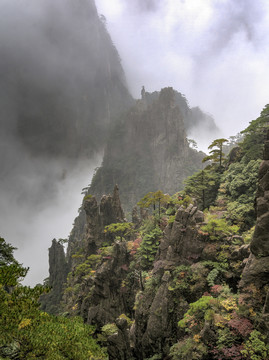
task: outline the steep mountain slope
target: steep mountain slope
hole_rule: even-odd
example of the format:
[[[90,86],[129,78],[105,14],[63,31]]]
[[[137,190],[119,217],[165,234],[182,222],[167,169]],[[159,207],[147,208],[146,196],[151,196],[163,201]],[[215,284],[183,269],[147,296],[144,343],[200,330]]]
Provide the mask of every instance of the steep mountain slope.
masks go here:
[[[118,54],[103,23],[98,16],[94,0],[64,1],[58,0],[38,3],[31,2],[32,12],[21,9],[23,15],[19,20],[10,14],[13,8],[10,4],[10,12],[1,25],[6,35],[2,34],[2,47],[0,63],[1,83],[0,87],[1,119],[1,130],[8,131],[26,146],[33,154],[76,157],[80,155],[88,155],[104,146],[107,130],[112,120],[112,116],[128,106],[132,101],[127,89],[124,75]]]
[[[106,141],[108,131],[116,116],[132,104],[133,100],[128,91],[119,55],[106,29],[104,21],[98,15],[94,0],[28,0],[27,5],[19,0],[0,2],[0,42],[1,46],[0,69],[0,163],[1,169],[0,180],[1,214],[0,225],[3,236],[12,239],[12,243],[20,248],[18,256],[22,262],[30,263],[32,269],[25,280],[32,283],[38,282],[46,276],[47,263],[35,261],[29,254],[40,243],[47,249],[46,241],[54,237],[50,232],[54,226],[58,226],[59,236],[63,237],[70,231],[71,223],[48,214],[60,214],[64,205],[60,199],[64,192],[71,192],[78,195],[74,197],[75,204],[69,205],[65,215],[73,218],[79,203],[79,192],[85,186],[95,166],[99,165]],[[45,232],[39,224],[44,215],[48,221]],[[15,228],[10,214],[17,219]],[[26,225],[29,218],[32,223],[31,229]]]
[[[184,97],[179,93],[170,88],[164,88],[158,93],[142,93],[142,99],[137,101],[136,105],[120,118],[112,130],[106,147],[102,165],[95,174],[88,192],[99,197],[104,193],[112,192],[114,184],[118,183],[121,193],[121,198],[124,208],[129,210],[138,200],[148,192],[160,189],[171,194],[183,188],[183,180],[194,172],[201,168],[201,161],[205,154],[191,148],[187,140],[187,129],[191,128],[196,125],[192,111],[188,106]],[[203,119],[198,121],[203,127]]]
[[[252,193],[258,187],[244,175],[240,177],[234,170],[235,163],[246,167],[256,161],[255,167],[248,171],[257,173],[267,123],[268,105],[256,121],[252,122],[245,132],[245,137],[236,149],[237,157],[230,156],[226,168],[212,164],[207,171],[219,172],[220,181],[218,195],[214,203],[207,213],[200,211],[190,198],[167,197],[158,214],[138,216],[133,217],[133,231],[117,238],[117,232],[111,233],[104,227],[110,223],[125,223],[117,186],[112,196],[103,196],[99,206],[93,195],[85,196],[83,204],[86,215],[84,226],[78,220],[70,238],[67,258],[70,270],[64,290],[62,306],[70,315],[81,315],[86,323],[95,324],[100,343],[107,347],[110,360],[127,359],[190,359],[213,360],[219,358],[224,360],[239,359],[267,359],[269,355],[268,294],[268,153],[269,132],[265,143],[264,160],[260,165],[258,189],[256,196],[257,221],[253,237],[249,245],[249,239],[252,233],[251,224],[241,227],[241,216],[231,218],[229,203],[233,203],[235,195],[239,205],[248,198],[253,200]],[[227,186],[227,177],[233,187],[233,194]],[[251,186],[246,193],[243,186]],[[49,255],[54,258],[53,252],[54,244]],[[241,199],[241,192],[245,194],[245,198]]]

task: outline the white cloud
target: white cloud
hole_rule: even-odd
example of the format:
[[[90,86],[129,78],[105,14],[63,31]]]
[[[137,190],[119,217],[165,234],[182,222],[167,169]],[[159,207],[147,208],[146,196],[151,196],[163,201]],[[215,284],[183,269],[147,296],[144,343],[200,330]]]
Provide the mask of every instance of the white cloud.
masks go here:
[[[100,12],[104,13],[108,21],[108,28],[119,51],[131,90],[135,97],[139,97],[141,86],[145,85],[149,91],[159,90],[161,87],[172,86],[186,95],[192,107],[198,105],[204,110],[211,113],[214,117],[226,136],[232,135],[245,128],[251,120],[257,117],[265,104],[268,102],[269,58],[269,6],[267,1],[254,2],[250,0],[177,0],[171,0],[155,1],[155,10],[145,11],[140,11],[132,5],[140,0],[127,1],[121,0],[122,12],[110,14],[107,7],[111,0],[96,0],[97,6]]]

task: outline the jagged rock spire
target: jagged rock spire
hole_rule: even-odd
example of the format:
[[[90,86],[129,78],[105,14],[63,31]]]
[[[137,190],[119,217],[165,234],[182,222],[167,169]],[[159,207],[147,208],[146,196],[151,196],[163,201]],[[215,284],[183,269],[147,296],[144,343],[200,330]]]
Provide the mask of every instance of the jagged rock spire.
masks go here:
[[[112,204],[115,216],[117,221],[115,222],[122,222],[124,219],[124,215],[121,204],[119,193],[119,189],[117,184],[116,184],[113,191]]]

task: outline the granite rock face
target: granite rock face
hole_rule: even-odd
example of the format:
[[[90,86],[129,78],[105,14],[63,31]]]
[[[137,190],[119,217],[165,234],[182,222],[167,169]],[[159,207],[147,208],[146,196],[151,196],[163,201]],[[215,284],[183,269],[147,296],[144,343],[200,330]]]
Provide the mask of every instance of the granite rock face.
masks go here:
[[[135,322],[133,330],[134,351],[138,359],[143,359],[147,357],[158,349],[165,353],[169,348],[170,341],[177,338],[178,332],[177,319],[181,317],[185,312],[187,303],[184,299],[184,295],[175,302],[173,291],[171,289],[173,278],[172,273],[177,266],[184,265],[192,266],[193,272],[198,265],[197,262],[201,259],[206,242],[203,236],[199,232],[199,224],[204,221],[203,214],[195,206],[191,205],[186,209],[179,208],[176,214],[175,220],[173,224],[168,224],[160,243],[159,252],[156,257],[152,271],[155,277],[161,279],[156,291],[147,290],[139,295],[140,300],[135,312]],[[197,289],[196,294],[198,297],[205,284],[201,284],[201,289]]]
[[[118,183],[123,195],[121,199],[125,210],[132,211],[131,206],[137,203],[147,192],[161,190],[165,193],[174,194],[182,184],[183,180],[194,172],[201,168],[201,160],[206,155],[190,147],[187,138],[187,130],[191,125],[190,109],[182,95],[169,86],[156,93],[148,93],[131,108],[118,122],[112,130],[104,155],[102,166],[98,170],[92,181],[89,193],[97,195],[111,192],[113,184],[110,179],[114,179],[114,183]]]
[[[129,256],[125,242],[117,242],[114,247],[110,258],[103,262],[96,272],[95,278],[91,287],[91,295],[88,299],[88,305],[86,310],[82,308],[82,312],[87,313],[87,321],[88,323],[97,325],[99,328],[107,323],[114,322],[119,315],[130,312],[130,308],[128,308],[128,299],[130,295],[125,293],[122,288],[122,283],[127,274],[129,265]]]
[[[175,220],[171,226],[167,226],[165,230],[163,239],[160,244],[160,252],[159,259],[166,262],[167,268],[170,264],[173,266],[178,263],[187,263],[197,261],[202,254],[205,244],[202,236],[198,232],[197,224],[204,222],[204,215],[196,206],[190,205],[187,209],[179,208],[175,216]]]
[[[46,294],[41,297],[42,309],[48,312],[56,314],[59,310],[60,303],[62,299],[63,287],[64,283],[65,283],[68,271],[68,265],[66,259],[63,245],[59,242],[54,239],[50,248],[49,249],[49,281],[48,285],[52,287],[52,291]]]
[[[85,239],[87,248],[86,251],[87,255],[95,254],[97,250],[105,241],[110,242],[113,240],[113,236],[109,234],[105,234],[104,231],[105,226],[109,225],[112,223],[119,223],[124,221],[124,214],[122,209],[117,184],[114,188],[113,195],[103,195],[101,199],[100,205],[98,205],[95,197],[86,197],[84,201],[83,205],[86,215],[86,228]]]
[[[104,245],[112,244],[114,240],[115,236],[104,232],[105,226],[109,225],[112,223],[125,222],[124,214],[122,209],[117,184],[114,188],[113,195],[104,195],[99,205],[96,199],[92,196],[85,197],[80,214],[75,220],[74,226],[69,238],[67,254],[65,255],[63,246],[54,239],[49,250],[49,270],[50,272],[49,283],[52,287],[52,291],[47,295],[42,298],[43,306],[49,312],[58,312],[63,293],[64,284],[68,283],[69,287],[75,286],[76,282],[80,284],[80,292],[76,297],[79,312],[86,320],[88,316],[89,297],[87,291],[96,286],[96,294],[106,294],[106,289],[113,288],[113,280],[109,277],[113,272],[117,273],[115,268],[119,262],[122,262],[119,267],[126,264],[127,249],[122,256],[123,245],[115,246],[114,253],[115,260],[110,264],[108,270],[104,263],[101,267],[102,271],[96,275],[96,284],[91,281],[85,281],[75,275],[77,267],[84,262],[92,255],[97,255],[98,249]],[[100,290],[102,282],[99,278],[104,279],[111,280],[112,284],[105,286]],[[65,303],[69,303],[69,308],[75,305],[67,294],[64,298]],[[50,310],[48,303],[58,304],[53,311]],[[110,299],[116,297],[110,293],[104,296]],[[69,280],[66,278],[68,273],[73,274]],[[120,277],[115,280],[120,282]],[[104,315],[104,321],[108,318]]]
[[[108,341],[108,348],[109,360],[133,360],[132,351],[131,351],[129,334],[127,320],[123,318],[117,318],[115,322],[116,325],[118,330],[116,334],[109,336]]]

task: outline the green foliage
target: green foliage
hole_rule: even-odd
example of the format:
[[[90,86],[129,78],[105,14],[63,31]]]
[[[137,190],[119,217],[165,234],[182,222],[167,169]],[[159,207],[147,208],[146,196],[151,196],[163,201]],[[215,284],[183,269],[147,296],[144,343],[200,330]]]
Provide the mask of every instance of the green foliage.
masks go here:
[[[215,281],[217,277],[219,274],[219,270],[215,268],[213,268],[208,275],[207,278],[208,285],[212,287],[213,286],[215,285]]]
[[[170,217],[169,215],[168,224],[169,224],[173,223],[175,220],[176,215],[171,215]]]
[[[262,111],[259,117],[255,120],[251,121],[249,126],[241,132],[244,136],[244,141],[240,144],[242,155],[242,161],[247,164],[251,160],[263,159],[262,158],[264,141],[266,133],[268,129],[269,108],[269,104],[267,104]]]
[[[13,251],[17,249],[6,242],[3,238],[0,237],[0,266],[12,264],[13,263],[17,263],[13,255]]]
[[[227,203],[227,208],[226,217],[231,223],[236,224],[237,224],[240,230],[243,231],[249,229],[254,224],[256,219],[254,218],[256,217],[254,207],[254,203],[243,204],[239,202],[235,201]]]
[[[161,278],[160,276],[155,274],[153,275],[151,271],[149,272],[143,271],[142,274],[142,280],[144,280],[144,286],[146,290],[156,290],[160,284],[161,282]]]
[[[139,207],[144,208],[148,208],[153,207],[153,214],[155,217],[155,223],[156,223],[158,219],[158,222],[160,226],[161,214],[166,210],[161,206],[167,204],[170,202],[171,198],[168,194],[162,194],[164,193],[160,190],[159,190],[155,192],[150,192],[145,195],[137,204]]]
[[[244,233],[243,234],[244,242],[247,244],[249,244],[253,237],[255,229],[255,226],[253,226],[253,227]]]
[[[113,253],[113,246],[106,246],[99,248],[98,252],[100,252],[101,256],[111,256]]]
[[[87,200],[92,198],[92,195],[90,194],[86,195],[85,195],[83,200]]]
[[[140,260],[140,265],[142,270],[149,270],[155,258],[159,244],[159,239],[162,234],[162,232],[159,227],[156,227],[150,232],[144,235],[142,241],[138,250],[138,256]]]
[[[241,352],[245,359],[258,360],[268,359],[269,357],[269,345],[266,341],[266,337],[256,330],[253,330],[250,335],[249,339],[245,342],[244,347],[244,348]]]
[[[225,158],[225,154],[223,152],[223,144],[229,140],[222,138],[214,140],[209,146],[208,149],[211,149],[209,153],[212,155],[210,155],[205,157],[202,161],[203,162],[211,161],[213,164],[213,165],[217,164],[219,169],[220,169],[223,167],[223,163]]]
[[[112,335],[118,332],[118,329],[115,323],[111,323],[104,325],[101,330],[102,330],[102,333],[107,337]]]
[[[224,179],[226,190],[227,196],[232,200],[237,201],[241,203],[249,203],[254,201],[257,184],[257,175],[259,168],[261,160],[250,160],[247,165],[241,162],[234,163],[230,165],[228,170],[224,173]]]
[[[205,313],[207,309],[209,309],[215,301],[215,299],[211,296],[202,296],[200,299],[195,302],[190,304],[190,308],[189,309],[184,315],[183,319],[178,322],[178,326],[182,328],[186,328],[191,316],[195,315],[197,319],[203,319]]]
[[[220,272],[222,272],[226,270],[227,270],[228,266],[228,264],[226,263],[222,263],[218,261],[215,261],[207,260],[202,262],[203,265],[212,269],[216,269]]]
[[[247,165],[243,163],[239,162],[231,164],[228,171],[224,175],[224,180],[226,187],[227,194],[232,200],[236,200],[244,203],[248,200],[247,202],[249,202],[248,198],[251,197],[251,201],[254,201],[255,193],[257,186],[257,175],[261,161],[262,160],[250,160]],[[241,196],[243,195],[248,195],[245,197]]]
[[[153,218],[151,217],[149,217],[144,220],[143,221],[141,226],[140,229],[139,229],[142,236],[146,234],[151,232],[152,231],[156,228],[156,225]]]
[[[18,281],[23,274],[20,267],[17,262],[13,257],[13,248],[8,246],[4,241],[1,241],[1,256],[2,262],[1,267],[0,290],[0,358],[32,359],[39,358],[51,360],[61,360],[68,359],[72,360],[107,359],[105,351],[100,348],[92,337],[93,332],[93,328],[83,323],[82,319],[78,318],[69,319],[64,317],[58,317],[52,316],[39,310],[39,299],[42,294],[48,290],[40,285],[33,288],[20,285]]]
[[[28,268],[23,268],[20,264],[16,263],[13,264],[0,266],[0,283],[4,286],[8,288],[8,287],[12,287],[17,285],[19,281],[21,281],[26,275],[28,271]]]
[[[245,231],[254,225],[256,218],[254,207],[254,201],[257,188],[257,183],[258,179],[257,175],[261,160],[251,160],[246,164],[242,161],[230,165],[227,171],[225,171],[223,179],[226,193],[226,197],[228,201],[227,208],[227,212],[226,216],[232,223],[240,226],[241,231]]]
[[[113,223],[109,225],[106,226],[104,232],[107,233],[114,234],[117,236],[119,236],[121,241],[122,241],[124,236],[130,236],[133,232],[134,234],[134,224],[129,222],[124,222],[122,223]]]
[[[190,266],[180,265],[173,270],[173,279],[170,283],[168,289],[171,291],[175,291],[179,290],[181,293],[185,291],[190,288],[189,287],[192,279],[192,274]]]
[[[93,332],[93,328],[84,324],[81,318],[74,318],[70,319],[62,317],[53,317],[49,316],[45,313],[41,313],[39,319],[39,324],[29,324],[25,321],[19,325],[21,325],[20,331],[24,333],[24,339],[28,339],[20,346],[20,354],[21,358],[34,359],[34,358],[59,359],[72,359],[76,360],[101,359],[107,359],[105,352],[96,343],[92,336]]]
[[[95,269],[97,265],[100,261],[101,259],[101,255],[93,254],[86,259],[86,261],[76,266],[74,272],[74,274],[76,277],[83,278],[81,277],[86,278],[92,275],[93,275]]]
[[[169,206],[166,212],[167,215],[175,214],[176,210],[177,207],[178,209],[178,206],[182,206],[183,208],[187,208],[192,202],[192,198],[188,195],[185,194],[185,192],[181,192],[180,194],[179,192],[170,197]],[[171,213],[168,212],[170,211]]]
[[[207,353],[207,347],[201,342],[199,342],[199,338],[194,338],[190,337],[173,345],[170,350],[170,355],[172,360],[180,360],[184,359],[193,360],[197,360],[204,359],[204,357]]]
[[[17,285],[19,281],[25,277],[29,269],[21,266],[13,256],[13,252],[16,248],[7,243],[3,238],[0,238],[0,283],[7,288]]]
[[[201,227],[202,231],[207,232],[209,235],[211,240],[223,239],[224,238],[228,236],[230,236],[237,233],[239,229],[239,227],[235,225],[229,225],[227,221],[223,218],[218,219],[216,215],[214,215],[208,214],[207,223],[207,224]]]
[[[216,199],[220,182],[220,175],[216,172],[211,169],[207,169],[205,170],[201,170],[195,173],[191,176],[186,179],[184,183],[185,183],[184,193],[196,199],[198,205],[201,210],[203,210],[207,208],[214,203],[215,199]]]
[[[127,315],[123,313],[123,314],[120,315],[119,318],[124,319],[126,320],[129,327],[135,322],[131,320]]]

